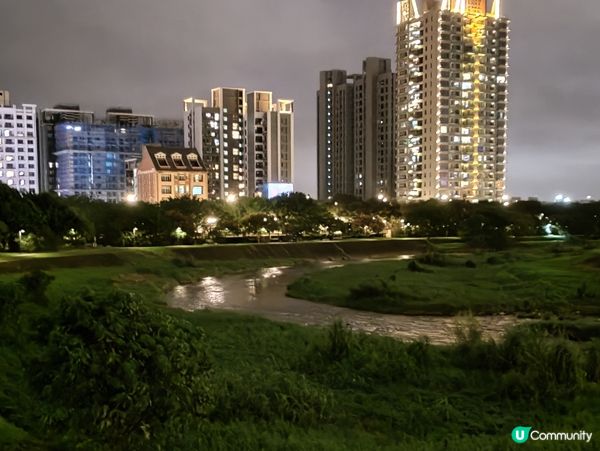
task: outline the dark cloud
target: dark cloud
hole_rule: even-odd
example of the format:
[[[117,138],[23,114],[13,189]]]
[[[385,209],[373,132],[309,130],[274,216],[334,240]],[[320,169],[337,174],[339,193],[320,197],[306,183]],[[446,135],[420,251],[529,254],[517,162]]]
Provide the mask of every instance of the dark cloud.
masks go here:
[[[297,100],[297,188],[314,193],[316,189],[315,93],[320,69],[337,68],[358,71],[364,56],[394,56],[394,0],[214,0],[0,0],[2,7],[0,88],[11,89],[14,101],[49,106],[61,102],[75,102],[101,113],[107,106],[122,105],[163,117],[180,118],[181,99],[191,95],[207,98],[213,86],[237,86],[274,91],[275,96]],[[600,2],[586,0],[504,0],[506,13],[512,20],[508,191],[516,195],[549,198],[561,190],[577,198],[590,194],[600,198],[600,126],[600,60],[597,48],[600,41]]]

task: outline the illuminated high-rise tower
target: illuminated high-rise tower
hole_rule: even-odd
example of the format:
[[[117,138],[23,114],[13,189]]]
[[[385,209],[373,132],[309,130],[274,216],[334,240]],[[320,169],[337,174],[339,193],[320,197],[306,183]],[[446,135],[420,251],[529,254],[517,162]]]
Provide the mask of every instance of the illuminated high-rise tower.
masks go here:
[[[320,72],[320,85],[317,94],[317,117],[318,193],[319,199],[326,200],[341,194],[353,195],[366,200],[377,198],[381,200],[391,198],[395,193],[394,170],[394,88],[395,75],[392,70],[392,63],[390,59],[370,57],[363,60],[362,73],[350,75],[341,70],[329,70]]]
[[[396,195],[401,200],[438,198],[436,199],[499,200],[505,195],[506,165],[508,53],[508,19],[501,16],[501,0],[493,0],[489,6],[485,0],[399,0],[397,6],[397,84]]]
[[[261,195],[263,186],[269,183],[292,183],[293,175],[294,141],[294,100],[279,100],[273,102],[272,92],[258,91],[246,94],[246,90],[239,88],[216,88],[211,91],[211,101],[189,98],[184,100],[184,136],[185,146],[197,149],[209,171],[208,180],[209,198],[232,201],[240,197]]]

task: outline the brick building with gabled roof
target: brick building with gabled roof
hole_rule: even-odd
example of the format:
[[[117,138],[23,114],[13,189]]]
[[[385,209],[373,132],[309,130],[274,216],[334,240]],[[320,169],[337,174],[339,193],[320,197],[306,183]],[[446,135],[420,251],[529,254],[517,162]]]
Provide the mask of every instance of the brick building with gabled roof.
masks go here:
[[[142,149],[142,158],[137,171],[137,197],[140,202],[156,203],[178,197],[191,197],[199,200],[208,199],[208,171],[198,151],[194,148],[170,148],[154,145],[144,145]]]

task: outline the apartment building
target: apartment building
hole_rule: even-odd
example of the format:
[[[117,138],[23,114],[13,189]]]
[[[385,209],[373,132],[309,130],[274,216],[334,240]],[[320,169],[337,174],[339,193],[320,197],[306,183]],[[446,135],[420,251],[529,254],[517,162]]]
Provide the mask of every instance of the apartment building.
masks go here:
[[[263,184],[273,182],[291,183],[293,175],[294,139],[294,104],[292,100],[280,100],[273,102],[272,93],[263,91],[248,93],[243,88],[216,88],[211,91],[210,101],[190,97],[184,100],[184,141],[186,146],[197,148],[209,171],[209,194],[211,198],[233,201],[239,197],[261,195]]]
[[[0,182],[5,184],[24,193],[39,193],[39,180],[38,176],[39,164],[37,145],[36,115],[37,111],[36,105],[30,104],[25,104],[18,106],[10,104],[10,93],[6,91],[0,91]]]
[[[396,196],[402,200],[432,199],[501,200],[505,193],[506,169],[509,21],[501,15],[500,0],[495,0],[488,11],[485,0],[400,0],[397,5],[397,88],[396,111],[397,122],[396,155]]]
[[[317,95],[317,123],[318,197],[324,201],[338,194],[349,194],[364,199],[378,198],[387,199],[393,197],[395,189],[394,168],[395,134],[394,130],[395,88],[395,76],[391,69],[391,59],[370,57],[363,61],[362,73],[348,75],[346,71],[340,70],[322,71],[320,75],[320,86]]]

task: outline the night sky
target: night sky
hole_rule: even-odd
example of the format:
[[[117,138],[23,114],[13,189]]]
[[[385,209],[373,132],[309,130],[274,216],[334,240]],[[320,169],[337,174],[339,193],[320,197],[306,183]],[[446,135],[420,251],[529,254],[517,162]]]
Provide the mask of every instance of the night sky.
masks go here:
[[[136,112],[154,114],[158,117],[182,119],[181,100],[189,95],[208,99],[211,87],[228,86],[274,91],[274,97],[296,99],[296,189],[316,194],[316,99],[319,71],[336,68],[359,72],[364,56],[394,57],[395,0],[0,0],[3,22],[0,28],[0,89],[10,89],[13,103],[34,103],[44,108],[59,103],[78,103],[102,116],[108,106],[132,106]],[[511,20],[508,192],[515,196],[549,198],[560,192],[577,199],[590,195],[600,199],[600,2],[593,0],[505,0],[504,12]]]

